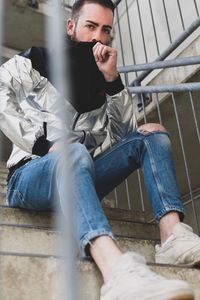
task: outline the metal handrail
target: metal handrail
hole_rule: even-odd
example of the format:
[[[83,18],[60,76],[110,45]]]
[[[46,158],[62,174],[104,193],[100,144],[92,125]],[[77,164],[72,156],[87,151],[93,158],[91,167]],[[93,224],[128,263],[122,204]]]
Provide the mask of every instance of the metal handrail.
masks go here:
[[[155,61],[151,63],[141,64],[132,65],[126,66],[122,66],[118,67],[118,72],[123,73],[135,72],[139,71],[148,70],[153,71],[151,70],[166,68],[178,67],[192,65],[200,64],[200,56],[190,56],[192,57],[188,57],[173,59],[162,61]]]
[[[175,92],[184,92],[189,91],[187,92],[194,91],[200,91],[200,83],[183,83],[181,84],[166,85],[146,86],[139,86],[131,87],[129,86],[128,88],[131,94],[132,93],[138,94],[147,93],[156,93]]]
[[[154,62],[162,61],[163,60],[168,56],[187,38],[200,26],[200,17],[198,17],[182,34],[172,42],[168,48],[164,51],[163,51],[161,55],[157,57],[157,58]],[[130,85],[132,86],[136,85],[146,78],[151,72],[151,70],[148,70],[139,75],[134,81],[132,81]]]

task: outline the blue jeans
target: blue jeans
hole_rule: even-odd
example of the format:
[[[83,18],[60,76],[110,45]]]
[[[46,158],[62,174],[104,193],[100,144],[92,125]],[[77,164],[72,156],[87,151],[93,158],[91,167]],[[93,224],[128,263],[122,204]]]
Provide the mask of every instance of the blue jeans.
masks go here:
[[[143,169],[145,183],[153,211],[154,216],[157,221],[168,212],[175,211],[179,213],[181,218],[183,218],[184,212],[179,190],[177,184],[171,150],[171,145],[167,132],[155,132],[144,134],[134,131],[111,148],[102,153],[93,159],[85,147],[81,143],[76,143],[69,145],[67,154],[70,158],[70,162],[73,169],[73,180],[74,184],[73,193],[73,200],[76,205],[77,220],[76,224],[77,228],[76,235],[77,242],[82,256],[86,255],[86,247],[93,238],[103,235],[108,235],[114,238],[113,234],[106,217],[103,211],[99,200],[109,193],[135,170],[139,168]],[[55,210],[64,207],[65,195],[60,185],[62,175],[59,171],[58,162],[59,156],[59,152],[52,152],[42,157],[37,158],[29,162],[15,171],[8,183],[8,190],[7,195],[9,206],[39,210]]]

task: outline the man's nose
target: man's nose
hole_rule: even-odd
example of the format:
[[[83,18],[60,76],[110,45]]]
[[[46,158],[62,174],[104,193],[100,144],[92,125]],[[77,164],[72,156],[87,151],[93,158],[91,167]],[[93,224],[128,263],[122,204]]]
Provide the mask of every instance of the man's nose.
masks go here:
[[[102,42],[100,43],[104,42],[102,40],[102,36],[101,32],[97,31],[98,32],[94,32],[92,36],[92,41],[95,42]]]
[[[92,39],[92,42],[100,42],[101,44],[101,41],[100,40]]]

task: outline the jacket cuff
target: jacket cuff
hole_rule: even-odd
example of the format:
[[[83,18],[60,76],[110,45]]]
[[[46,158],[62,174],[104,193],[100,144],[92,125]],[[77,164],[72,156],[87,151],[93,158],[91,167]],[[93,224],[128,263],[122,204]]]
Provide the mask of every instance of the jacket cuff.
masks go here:
[[[38,138],[35,143],[32,149],[32,154],[40,156],[43,156],[48,153],[49,150],[54,143],[55,142],[51,142],[44,137],[46,136],[42,136]]]
[[[108,82],[105,83],[105,92],[110,96],[112,96],[120,92],[124,89],[124,86],[121,79],[120,74],[114,81]]]

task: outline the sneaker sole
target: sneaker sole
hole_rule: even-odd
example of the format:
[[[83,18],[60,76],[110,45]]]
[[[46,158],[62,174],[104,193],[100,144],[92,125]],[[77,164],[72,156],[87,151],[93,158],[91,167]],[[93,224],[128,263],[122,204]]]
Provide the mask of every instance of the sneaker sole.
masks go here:
[[[185,295],[186,294],[182,295],[179,295],[174,297],[174,296],[170,298],[169,297],[167,298],[158,298],[161,300],[195,300],[194,296],[193,294],[189,294]],[[118,298],[106,298],[108,300],[108,299],[113,300],[119,300],[123,298],[116,297]],[[152,298],[150,299],[149,297],[145,299],[147,300],[151,300],[155,299],[156,298]],[[130,300],[130,297],[128,298],[124,298],[122,299],[125,300]],[[100,298],[100,300],[103,300],[104,298]],[[133,298],[131,298],[131,300],[133,300]],[[145,300],[144,298],[141,300]]]
[[[184,295],[180,296],[180,295],[166,300],[194,300],[194,295],[192,294],[187,294],[189,295]]]
[[[163,290],[162,294],[160,291],[158,291],[153,294],[153,289],[152,292],[152,297],[149,296],[149,295],[142,297],[140,294],[140,297],[138,297],[138,299],[143,300],[180,300],[194,300],[194,294],[190,287],[183,286],[180,286],[180,284],[177,280],[177,284],[179,284],[179,289],[177,286],[173,286],[175,287],[170,289],[172,290],[164,292]],[[183,283],[184,285],[184,282]]]
[[[186,293],[188,294],[183,293],[185,294],[180,294],[176,296],[171,296],[170,298],[169,294],[167,297],[161,296],[160,295],[159,300],[194,300],[195,298],[194,299],[194,294],[192,293]],[[157,300],[158,298],[158,297],[154,296],[153,298],[142,298],[142,300],[152,300],[156,298],[154,297],[156,297]]]
[[[196,262],[192,265],[195,267],[196,267],[200,268],[200,260]]]
[[[140,292],[140,294],[136,293],[134,293],[131,295],[124,295],[118,296],[114,295],[105,297],[104,299],[103,295],[100,299],[101,300],[137,300],[135,299],[144,300],[153,300],[157,299],[162,300],[194,300],[194,294],[191,292],[188,291],[183,294],[184,293],[182,292],[179,293],[177,291],[175,296],[174,294],[176,293],[173,291],[171,291],[171,297],[169,292],[167,295],[157,293],[152,296],[146,295],[148,296],[142,296]]]
[[[179,263],[173,265],[184,267],[184,266],[187,267],[191,267],[200,268],[200,260],[192,263],[187,264],[183,264]]]
[[[174,266],[187,267],[191,267],[200,268],[200,260],[192,263],[185,264],[187,263],[182,263],[176,262],[172,263],[168,262],[160,262],[156,261],[155,263],[158,265],[163,265]]]

